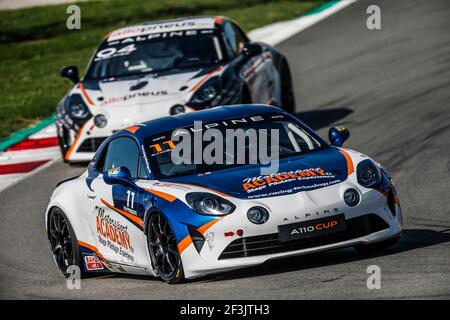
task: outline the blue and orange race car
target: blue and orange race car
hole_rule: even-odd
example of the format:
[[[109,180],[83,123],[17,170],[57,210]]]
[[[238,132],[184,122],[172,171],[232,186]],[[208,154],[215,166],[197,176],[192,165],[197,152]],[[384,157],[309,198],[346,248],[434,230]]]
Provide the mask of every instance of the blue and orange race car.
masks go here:
[[[66,276],[70,266],[75,265],[84,273],[127,273],[159,276],[162,280],[171,283],[212,273],[261,264],[267,260],[350,246],[362,251],[378,250],[393,245],[401,235],[402,214],[396,190],[385,168],[364,154],[341,147],[350,134],[344,127],[330,128],[329,143],[325,141],[297,118],[276,107],[257,105],[229,106],[156,119],[118,131],[102,143],[85,172],[80,176],[60,183],[53,193],[46,212],[45,222],[51,249],[56,263]],[[173,155],[181,141],[173,141],[177,135],[205,133],[212,128],[216,137],[222,134],[226,137],[227,130],[258,131],[270,135],[277,131],[278,159],[272,163],[237,161],[240,156],[254,154],[255,145],[243,139],[244,151],[234,156],[221,152],[228,157],[223,163],[208,163],[204,160],[190,163],[180,162]],[[204,143],[194,150],[206,152],[209,145]]]

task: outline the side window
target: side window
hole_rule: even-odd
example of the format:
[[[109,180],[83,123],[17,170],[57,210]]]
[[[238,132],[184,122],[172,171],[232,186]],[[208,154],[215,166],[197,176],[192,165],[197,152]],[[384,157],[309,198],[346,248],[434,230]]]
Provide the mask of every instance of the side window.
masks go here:
[[[109,144],[108,148],[104,162],[103,172],[115,167],[123,166],[127,167],[130,171],[131,177],[135,179],[138,178],[138,172],[139,158],[140,154],[139,149],[136,143],[132,139],[123,137],[112,140]]]
[[[226,40],[229,47],[233,53],[233,57],[238,52],[237,47],[237,43],[235,30],[231,24],[232,23],[226,22],[224,26],[224,31]]]
[[[233,53],[233,55],[236,55],[240,53],[243,49],[248,40],[246,36],[240,28],[230,22],[226,22],[224,26],[224,30],[226,41]]]
[[[233,29],[235,30],[236,39],[237,47],[237,52],[240,53],[243,49],[245,45],[249,42],[247,37],[240,28],[235,25],[233,25]]]
[[[97,162],[95,166],[95,169],[100,172],[104,172],[104,167],[106,155],[108,147],[107,145],[99,156],[97,160]]]
[[[138,178],[141,179],[148,179],[146,168],[145,161],[143,157],[141,155],[139,158],[139,167]]]

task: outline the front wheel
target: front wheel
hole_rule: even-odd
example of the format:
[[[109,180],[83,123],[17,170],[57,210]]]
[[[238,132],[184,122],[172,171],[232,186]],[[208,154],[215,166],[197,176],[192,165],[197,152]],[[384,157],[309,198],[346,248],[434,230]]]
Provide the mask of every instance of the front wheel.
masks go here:
[[[153,266],[160,277],[164,281],[171,284],[179,283],[184,280],[184,276],[180,253],[179,253],[175,236],[166,218],[161,213],[153,213],[149,220],[149,225],[147,238],[150,255]]]
[[[360,253],[366,254],[367,253],[374,253],[382,251],[390,247],[395,245],[399,240],[400,238],[398,235],[397,237],[382,241],[370,244],[359,244],[354,246],[354,249]]]

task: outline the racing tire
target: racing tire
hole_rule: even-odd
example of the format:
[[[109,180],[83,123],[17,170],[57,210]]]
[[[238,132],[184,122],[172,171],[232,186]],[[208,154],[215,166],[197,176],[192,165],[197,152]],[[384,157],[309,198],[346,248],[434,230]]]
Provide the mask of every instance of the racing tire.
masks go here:
[[[181,258],[180,254],[177,247],[177,241],[174,233],[168,221],[160,212],[151,214],[148,224],[147,240],[148,244],[149,252],[152,264],[159,277],[165,282],[171,284],[181,283],[185,280]]]
[[[69,266],[77,266],[80,271],[80,277],[83,278],[86,276],[80,255],[80,251],[75,234],[69,220],[61,209],[57,207],[51,209],[48,218],[47,226],[48,234],[48,238],[53,257],[56,264],[64,276],[67,278],[76,271],[69,272]]]
[[[281,108],[285,111],[289,113],[294,114],[296,110],[294,92],[292,86],[292,79],[290,69],[288,64],[286,60],[283,60],[281,67],[281,73],[280,77],[281,81]]]
[[[395,245],[399,240],[401,236],[399,236],[386,240],[370,244],[359,244],[354,246],[354,249],[358,252],[363,254],[367,254],[376,253],[384,250]]]

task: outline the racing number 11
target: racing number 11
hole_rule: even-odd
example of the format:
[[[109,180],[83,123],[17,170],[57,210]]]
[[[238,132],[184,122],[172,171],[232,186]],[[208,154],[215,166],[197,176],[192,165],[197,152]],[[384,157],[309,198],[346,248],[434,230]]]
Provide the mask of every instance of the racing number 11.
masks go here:
[[[134,202],[135,196],[135,192],[131,191],[132,190],[127,190],[127,207],[131,208],[132,210],[134,207]]]

